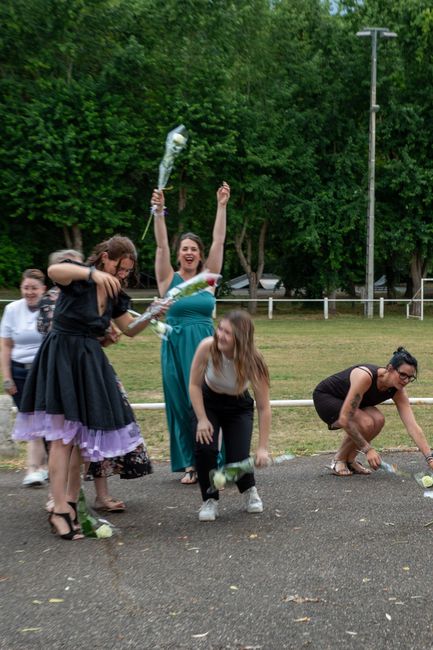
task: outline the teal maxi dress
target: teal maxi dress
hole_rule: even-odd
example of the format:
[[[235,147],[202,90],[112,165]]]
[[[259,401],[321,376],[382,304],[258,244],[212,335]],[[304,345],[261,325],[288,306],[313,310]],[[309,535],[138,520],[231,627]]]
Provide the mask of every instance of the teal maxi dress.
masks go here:
[[[216,301],[214,295],[206,290],[195,295],[181,299],[173,303],[166,315],[166,322],[174,328],[168,339],[162,342],[161,353],[162,372],[167,421],[170,437],[170,451],[172,472],[182,471],[187,467],[195,465],[194,451],[195,447],[195,433],[192,422],[192,408],[189,396],[189,379],[192,360],[199,343],[208,336],[213,336],[214,330],[212,316]],[[179,274],[175,273],[169,289],[173,288],[183,281]]]

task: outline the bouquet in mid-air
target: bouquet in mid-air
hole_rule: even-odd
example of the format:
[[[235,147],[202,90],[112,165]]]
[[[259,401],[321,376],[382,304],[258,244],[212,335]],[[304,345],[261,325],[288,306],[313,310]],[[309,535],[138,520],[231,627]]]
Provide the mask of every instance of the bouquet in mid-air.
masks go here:
[[[169,132],[166,138],[165,151],[159,166],[158,185],[158,190],[162,190],[165,189],[174,164],[175,159],[180,152],[185,148],[188,138],[188,134],[185,126],[181,124]],[[142,236],[143,240],[149,228],[155,209],[154,206],[151,207],[151,213]]]

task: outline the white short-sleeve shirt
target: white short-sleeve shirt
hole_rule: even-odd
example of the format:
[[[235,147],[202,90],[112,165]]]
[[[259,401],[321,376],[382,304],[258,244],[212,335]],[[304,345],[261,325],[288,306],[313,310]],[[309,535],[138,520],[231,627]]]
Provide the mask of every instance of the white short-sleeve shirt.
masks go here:
[[[37,330],[37,318],[40,310],[31,311],[28,307],[25,299],[21,299],[6,305],[0,325],[0,337],[12,339],[13,346],[11,354],[11,360],[22,363],[32,363],[42,341],[43,337]]]

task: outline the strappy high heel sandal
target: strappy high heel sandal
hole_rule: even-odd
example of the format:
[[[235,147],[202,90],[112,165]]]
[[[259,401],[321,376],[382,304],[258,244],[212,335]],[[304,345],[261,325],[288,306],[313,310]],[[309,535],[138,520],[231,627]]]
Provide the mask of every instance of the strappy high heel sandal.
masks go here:
[[[83,538],[83,535],[74,530],[72,521],[69,513],[61,513],[53,512],[49,514],[48,519],[51,529],[53,533],[59,535],[63,539],[73,541],[78,540]],[[68,525],[69,529],[68,533],[60,534],[52,519],[55,516],[63,518]]]
[[[77,503],[68,501],[68,505],[71,506],[74,512],[74,518],[72,521],[73,526],[75,531],[77,532],[81,532],[81,527],[79,523],[78,515],[77,510]]]

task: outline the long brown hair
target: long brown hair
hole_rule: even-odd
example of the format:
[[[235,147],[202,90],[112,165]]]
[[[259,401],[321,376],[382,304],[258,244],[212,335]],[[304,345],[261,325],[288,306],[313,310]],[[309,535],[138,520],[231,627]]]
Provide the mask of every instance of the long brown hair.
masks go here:
[[[92,266],[99,270],[103,270],[102,257],[103,253],[107,253],[110,260],[115,260],[130,259],[134,264],[134,274],[136,274],[137,252],[134,244],[129,238],[115,234],[113,237],[96,245],[86,263]],[[121,283],[126,287],[126,279]]]
[[[229,312],[220,318],[220,322],[225,320],[229,321],[232,327],[234,342],[234,366],[236,374],[236,388],[239,394],[243,391],[245,385],[249,380],[255,387],[263,378],[269,386],[270,382],[269,372],[267,365],[262,355],[256,347],[254,339],[254,324],[249,314],[242,310],[234,310]],[[221,372],[222,360],[222,355],[218,348],[218,344],[217,333],[215,332],[210,352],[215,371]]]

